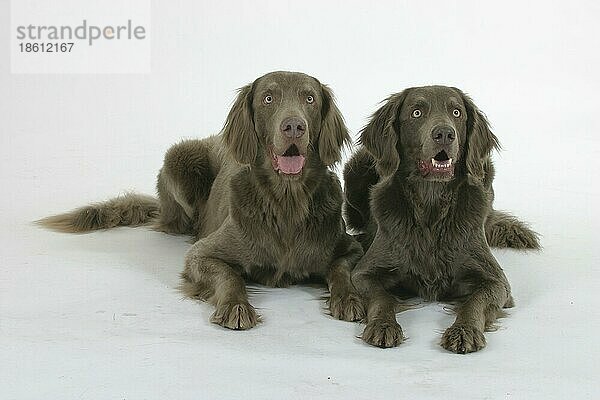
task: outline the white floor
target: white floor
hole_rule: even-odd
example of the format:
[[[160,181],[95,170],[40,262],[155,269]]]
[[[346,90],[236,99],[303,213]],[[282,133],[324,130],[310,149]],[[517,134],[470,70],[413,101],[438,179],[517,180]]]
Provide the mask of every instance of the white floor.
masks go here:
[[[339,6],[319,4],[320,11],[305,28],[276,36],[279,18],[309,15],[293,3],[281,6],[261,0],[244,10],[246,18],[265,18],[261,24],[236,19],[246,33],[233,32],[228,6],[202,2],[153,3],[153,61],[151,75],[15,75],[3,61],[0,70],[0,399],[390,399],[599,399],[600,263],[597,161],[600,150],[598,106],[600,56],[591,50],[598,47],[598,8],[595,2],[559,5],[516,2],[507,8],[482,9],[480,3],[437,5],[434,12],[426,5],[371,5],[365,10],[358,1]],[[395,349],[382,350],[365,345],[359,338],[363,326],[331,319],[324,310],[321,288],[254,289],[251,302],[261,310],[265,322],[248,332],[227,331],[208,322],[212,307],[183,299],[176,287],[188,241],[139,228],[124,228],[84,235],[57,234],[36,228],[30,221],[132,189],[152,194],[155,176],[166,148],[184,136],[204,136],[219,130],[234,96],[233,89],[272,69],[304,70],[331,84],[354,136],[383,97],[408,86],[429,83],[454,84],[468,90],[489,117],[505,149],[496,158],[496,208],[512,211],[542,233],[543,252],[494,251],[512,284],[516,305],[497,331],[487,334],[488,346],[476,354],[454,356],[437,345],[441,334],[454,318],[439,304],[428,304],[397,316],[410,340]],[[288,45],[316,58],[289,58]],[[322,27],[339,46],[317,40]],[[8,25],[8,14],[1,12],[0,25]],[[362,24],[380,15],[378,24]],[[259,48],[249,44],[262,37]],[[3,55],[8,41],[0,41]]]
[[[599,219],[575,222],[576,212],[548,216],[531,206],[529,218],[543,234],[544,251],[533,255],[501,250],[495,252],[512,283],[518,304],[496,332],[488,334],[488,347],[477,354],[463,356],[446,353],[437,344],[441,332],[454,318],[439,304],[430,304],[397,316],[410,339],[396,349],[382,350],[364,345],[358,337],[362,326],[331,319],[323,310],[322,289],[302,286],[289,289],[258,289],[251,299],[264,316],[264,323],[249,332],[232,332],[208,323],[211,307],[183,299],[175,289],[184,253],[188,245],[184,238],[172,237],[141,229],[123,229],[78,236],[62,235],[39,230],[17,215],[2,216],[0,286],[1,392],[9,398],[107,399],[174,398],[387,398],[408,393],[417,398],[593,398],[599,394],[597,382],[600,351],[596,334],[600,328],[598,320],[598,252],[592,240],[580,240],[582,230],[591,235]],[[533,197],[545,197],[548,202],[589,204],[590,195],[569,193],[553,198],[553,189]]]

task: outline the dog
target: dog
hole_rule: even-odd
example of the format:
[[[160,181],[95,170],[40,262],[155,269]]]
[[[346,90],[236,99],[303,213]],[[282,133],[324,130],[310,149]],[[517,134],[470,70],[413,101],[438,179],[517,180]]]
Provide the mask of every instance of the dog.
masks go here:
[[[490,157],[493,150],[499,148],[498,138],[491,132],[487,119],[470,98],[457,88],[438,86],[428,86],[408,89],[393,95],[376,111],[360,134],[361,146],[346,165],[344,172],[346,202],[344,208],[349,227],[360,232],[359,239],[366,251],[353,272],[353,282],[366,300],[367,317],[362,339],[372,345],[385,348],[399,345],[404,339],[403,332],[395,317],[397,303],[392,294],[415,295],[424,299],[458,302],[456,322],[443,333],[441,344],[447,350],[458,353],[468,353],[482,349],[486,343],[484,333],[503,313],[502,308],[513,307],[510,285],[489,247],[539,248],[538,235],[515,217],[492,209],[494,168]]]
[[[193,235],[197,240],[186,254],[182,288],[187,295],[210,302],[216,307],[210,321],[226,328],[241,330],[252,328],[261,320],[248,300],[246,280],[273,287],[283,287],[309,280],[325,280],[330,291],[329,308],[333,317],[350,321],[361,320],[365,313],[362,301],[351,281],[351,270],[363,253],[361,245],[347,234],[342,216],[343,193],[338,178],[329,168],[340,161],[342,148],[350,143],[348,131],[330,89],[311,76],[293,72],[271,72],[241,88],[219,135],[200,140],[187,140],[173,146],[167,152],[157,182],[158,199],[132,194],[41,220],[43,226],[60,231],[81,232],[124,225],[154,224],[155,228],[168,233]]]

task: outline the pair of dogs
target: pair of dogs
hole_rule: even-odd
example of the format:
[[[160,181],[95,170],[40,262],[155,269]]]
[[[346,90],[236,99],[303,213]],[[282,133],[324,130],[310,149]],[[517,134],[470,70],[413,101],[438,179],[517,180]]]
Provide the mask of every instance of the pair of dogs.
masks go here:
[[[345,192],[329,167],[340,161],[343,147],[350,144],[350,137],[330,89],[308,74],[287,72],[272,72],[241,88],[220,135],[200,140],[186,140],[169,148],[158,176],[158,198],[131,194],[41,220],[42,225],[59,231],[76,232],[150,223],[163,232],[194,235],[196,241],[186,255],[182,287],[187,295],[214,303],[211,321],[226,328],[243,330],[254,327],[261,319],[248,300],[246,280],[277,288],[313,280],[326,281],[330,294],[328,305],[333,317],[348,321],[366,321],[362,340],[379,347],[395,347],[405,339],[396,319],[397,295],[407,294],[433,300],[456,302],[456,320],[442,335],[441,346],[455,353],[470,353],[485,347],[484,333],[513,301],[508,280],[488,247],[539,248],[538,235],[517,219],[492,209],[494,169],[489,155],[499,145],[485,117],[469,97],[457,88],[436,86],[407,89],[388,98],[360,133],[360,146],[344,168]],[[343,213],[349,226],[357,235],[347,234]]]

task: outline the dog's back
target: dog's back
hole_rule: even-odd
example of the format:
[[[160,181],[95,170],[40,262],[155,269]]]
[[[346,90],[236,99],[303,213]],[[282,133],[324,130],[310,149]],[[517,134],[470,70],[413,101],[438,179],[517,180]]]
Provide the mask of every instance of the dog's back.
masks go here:
[[[205,235],[216,229],[227,216],[228,204],[228,191],[222,188],[229,186],[227,181],[233,170],[240,168],[232,161],[227,162],[228,156],[221,149],[221,139],[218,135],[199,140],[185,140],[171,147],[166,153],[163,166],[159,172],[157,184],[158,198],[136,193],[129,193],[101,202],[95,203],[64,213],[41,219],[37,223],[52,230],[70,233],[82,233],[121,226],[136,226],[150,224],[157,230],[173,234]],[[215,179],[219,182],[217,193],[211,195],[215,201],[208,202]]]

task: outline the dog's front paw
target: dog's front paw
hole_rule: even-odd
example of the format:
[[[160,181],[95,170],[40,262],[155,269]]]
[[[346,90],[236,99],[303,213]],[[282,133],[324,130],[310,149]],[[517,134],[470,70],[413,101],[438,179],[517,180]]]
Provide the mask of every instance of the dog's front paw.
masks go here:
[[[454,353],[463,354],[474,352],[484,348],[486,344],[486,340],[483,333],[480,329],[466,325],[453,325],[445,331],[442,337],[441,346]]]
[[[329,300],[329,308],[332,316],[335,318],[346,321],[360,321],[366,316],[364,305],[361,297],[355,292],[350,292],[343,295],[338,295],[332,294]]]
[[[382,348],[396,347],[403,342],[404,338],[402,330],[399,324],[395,321],[378,320],[370,321],[365,328],[362,335],[362,339],[369,344]]]
[[[217,307],[210,319],[211,322],[233,330],[244,330],[252,328],[259,322],[259,318],[253,306],[248,303],[226,303]]]

